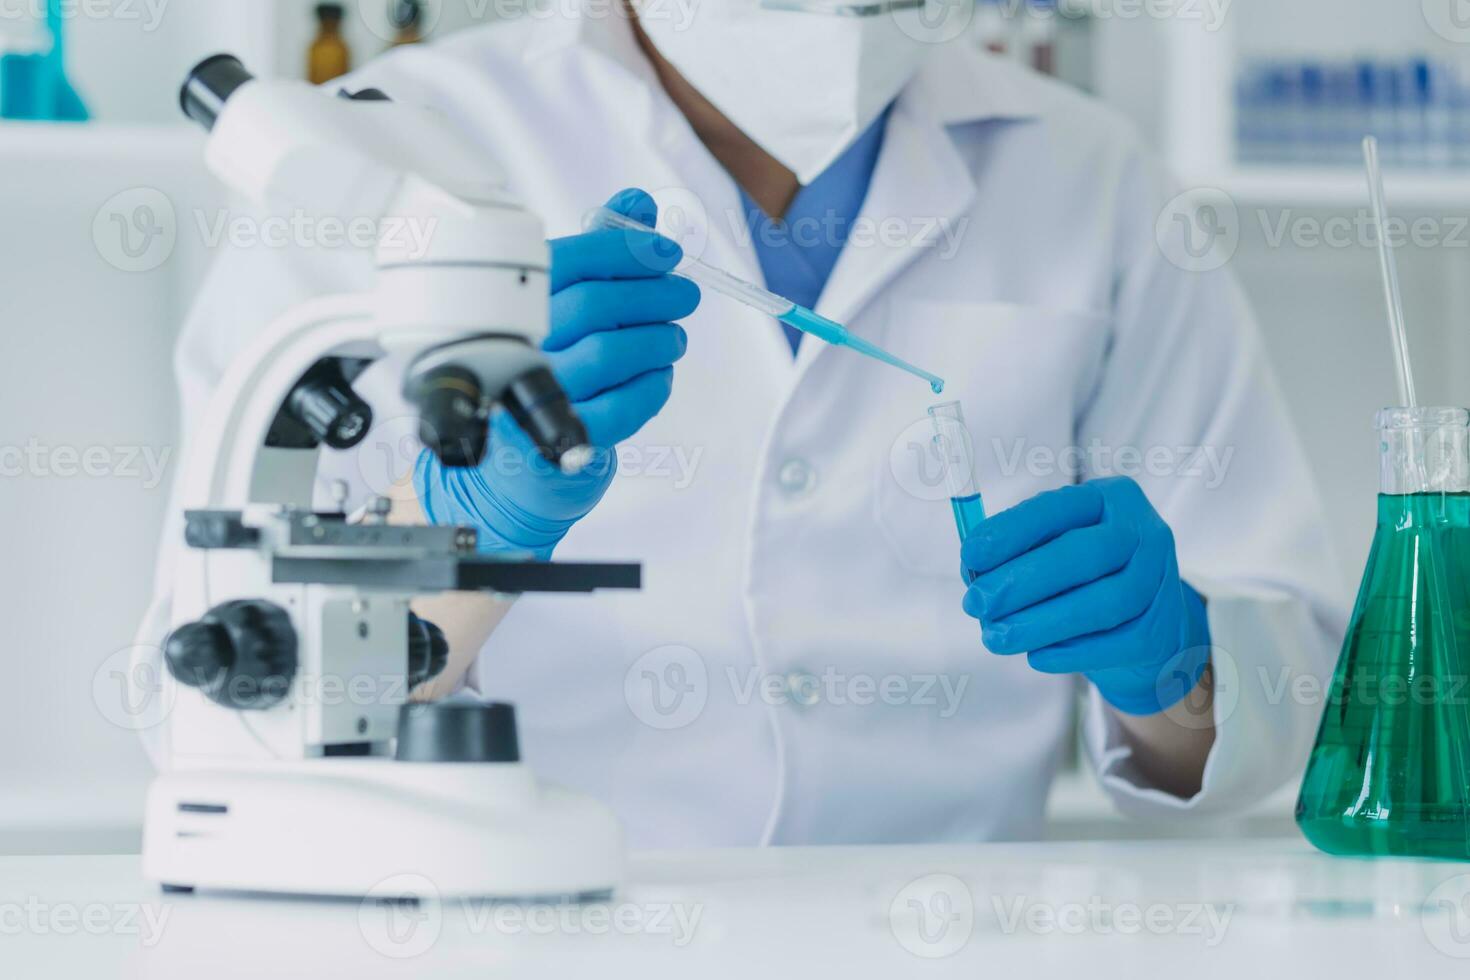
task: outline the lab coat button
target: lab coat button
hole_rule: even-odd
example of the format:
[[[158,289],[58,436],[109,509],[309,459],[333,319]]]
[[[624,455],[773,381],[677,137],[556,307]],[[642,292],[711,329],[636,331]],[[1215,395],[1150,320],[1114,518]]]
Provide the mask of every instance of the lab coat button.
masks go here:
[[[808,708],[813,707],[820,703],[820,691],[818,677],[803,671],[794,671],[786,675],[785,682],[791,703],[799,707]]]
[[[785,493],[791,496],[799,496],[810,492],[816,484],[816,473],[812,466],[804,460],[794,459],[783,464],[778,473],[778,484]]]

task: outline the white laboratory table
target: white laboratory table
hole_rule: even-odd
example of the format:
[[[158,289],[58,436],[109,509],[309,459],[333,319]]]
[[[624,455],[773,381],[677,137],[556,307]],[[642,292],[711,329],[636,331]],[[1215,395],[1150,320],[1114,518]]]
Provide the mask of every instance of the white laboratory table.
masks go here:
[[[497,906],[427,898],[418,904],[165,894],[140,880],[137,857],[0,857],[0,976],[7,980],[265,978],[619,978],[939,977],[1195,978],[1470,977],[1470,865],[1426,862],[1341,860],[1319,855],[1298,839],[1277,841],[998,844],[978,846],[687,852],[635,856],[626,888],[609,904],[577,908]]]

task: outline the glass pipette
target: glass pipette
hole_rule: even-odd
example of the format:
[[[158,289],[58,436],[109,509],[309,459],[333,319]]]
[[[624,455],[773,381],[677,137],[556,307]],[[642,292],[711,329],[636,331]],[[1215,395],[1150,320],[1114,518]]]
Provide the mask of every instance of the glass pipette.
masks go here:
[[[831,345],[847,348],[926,380],[935,394],[943,393],[944,380],[905,361],[862,338],[854,335],[845,327],[781,296],[690,256],[687,254],[674,273],[725,295]],[[587,214],[584,225],[588,230],[612,228],[656,233],[656,229],[607,208],[595,208]]]
[[[1396,261],[1392,252],[1387,233],[1388,216],[1383,176],[1380,161],[1378,139],[1370,135],[1364,139],[1363,144],[1370,196],[1376,227],[1381,270],[1398,375],[1400,401],[1406,407],[1417,408],[1417,400],[1407,342],[1403,308]]]

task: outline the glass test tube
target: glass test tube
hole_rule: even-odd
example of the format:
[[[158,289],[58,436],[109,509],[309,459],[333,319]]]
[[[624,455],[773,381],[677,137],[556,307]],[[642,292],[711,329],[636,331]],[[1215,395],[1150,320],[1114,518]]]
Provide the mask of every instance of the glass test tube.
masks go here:
[[[929,411],[935,433],[934,444],[943,472],[961,541],[967,538],[985,518],[984,506],[978,484],[972,438],[966,426],[960,402],[950,402],[931,407]]]

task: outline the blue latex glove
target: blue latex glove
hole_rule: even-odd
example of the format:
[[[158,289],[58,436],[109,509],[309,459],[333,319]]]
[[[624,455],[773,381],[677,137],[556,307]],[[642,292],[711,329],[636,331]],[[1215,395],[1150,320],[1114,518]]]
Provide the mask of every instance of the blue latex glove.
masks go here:
[[[446,468],[427,450],[417,460],[414,483],[426,516],[433,524],[470,526],[479,530],[481,552],[526,552],[547,560],[568,531],[601,501],[617,472],[616,445],[638,433],[666,404],[672,392],[673,366],[686,353],[688,337],[676,321],[693,313],[702,298],[696,284],[669,274],[683,258],[678,244],[651,233],[603,230],[551,242],[551,332],[544,346],[554,372],[587,427],[597,454],[586,470],[569,477],[544,460],[506,412],[498,412],[492,423],[491,449],[481,467],[465,470]],[[633,189],[614,196],[608,207],[651,226],[657,221],[657,205],[647,193]]]
[[[1134,480],[1114,477],[1047,492],[983,522],[962,546],[962,559],[971,584],[963,605],[966,613],[982,622],[986,647],[1000,656],[1027,653],[1031,667],[1047,674],[1081,673],[1088,677],[1109,704],[1129,715],[1152,715],[1172,707],[1193,690],[1210,659],[1210,638],[1204,601],[1196,591],[1180,579],[1173,535]]]

